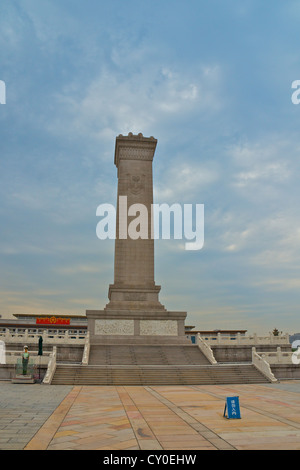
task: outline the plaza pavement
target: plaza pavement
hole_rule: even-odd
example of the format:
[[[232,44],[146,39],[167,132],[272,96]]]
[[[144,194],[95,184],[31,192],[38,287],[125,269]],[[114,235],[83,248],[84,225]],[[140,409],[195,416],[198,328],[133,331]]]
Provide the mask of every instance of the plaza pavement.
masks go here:
[[[300,380],[296,381],[284,381],[276,384],[204,386],[68,386],[33,384],[13,384],[9,382],[0,382],[0,450],[24,449],[29,450],[153,450],[281,450],[300,450]],[[241,419],[230,420],[223,417],[226,396],[239,396],[241,415]]]

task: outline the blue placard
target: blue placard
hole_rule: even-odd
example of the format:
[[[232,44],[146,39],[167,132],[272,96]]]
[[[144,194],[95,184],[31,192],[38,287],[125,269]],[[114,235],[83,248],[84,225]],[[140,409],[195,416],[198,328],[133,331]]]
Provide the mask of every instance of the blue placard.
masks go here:
[[[237,396],[233,396],[235,397],[226,397],[226,401],[224,410],[224,414],[223,416],[228,418],[229,419],[241,419],[239,401],[239,397]],[[226,409],[227,411],[227,417],[226,414]]]

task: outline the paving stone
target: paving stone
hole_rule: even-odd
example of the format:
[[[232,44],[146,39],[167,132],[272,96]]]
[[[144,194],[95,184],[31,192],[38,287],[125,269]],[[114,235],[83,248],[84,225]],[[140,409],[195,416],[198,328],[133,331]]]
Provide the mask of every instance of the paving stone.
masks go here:
[[[73,389],[69,386],[55,387],[48,387],[41,384],[13,384],[9,382],[0,382],[0,450],[6,450],[23,449],[28,442],[33,437],[37,430],[41,427],[67,394]]]
[[[263,385],[189,386],[155,386],[151,387],[135,386],[116,387],[110,386],[85,386],[77,387],[26,385],[27,394],[19,410],[16,400],[20,391],[19,384],[0,384],[0,450],[38,449],[59,450],[69,449],[80,450],[186,450],[265,450],[300,450],[300,381],[290,381],[286,383]],[[238,420],[229,420],[223,417],[225,396],[239,396],[242,418]],[[38,413],[46,404],[52,411]],[[4,409],[8,410],[10,418],[5,417]]]

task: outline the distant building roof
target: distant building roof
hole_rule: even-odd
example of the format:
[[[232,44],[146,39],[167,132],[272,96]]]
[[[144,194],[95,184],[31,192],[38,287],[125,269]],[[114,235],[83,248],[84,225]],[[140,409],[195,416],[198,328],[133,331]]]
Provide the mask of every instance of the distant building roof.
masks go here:
[[[85,315],[64,314],[50,313],[52,314],[38,313],[28,313],[24,314],[16,313],[18,314],[14,314],[14,317],[23,319],[23,318],[27,317],[25,318],[32,317],[30,318],[45,317],[52,317],[50,316],[59,317],[74,318],[87,319]]]

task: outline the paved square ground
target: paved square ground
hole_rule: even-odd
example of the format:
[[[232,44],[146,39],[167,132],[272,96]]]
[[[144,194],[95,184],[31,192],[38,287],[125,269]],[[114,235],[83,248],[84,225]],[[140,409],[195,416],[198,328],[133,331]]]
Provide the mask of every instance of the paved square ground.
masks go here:
[[[0,382],[0,449],[55,450],[195,450],[249,450],[270,449],[300,450],[300,381],[285,381],[278,384],[205,386],[48,386],[39,384],[23,385]],[[226,396],[239,396],[241,415],[241,419],[229,420],[223,417]]]

